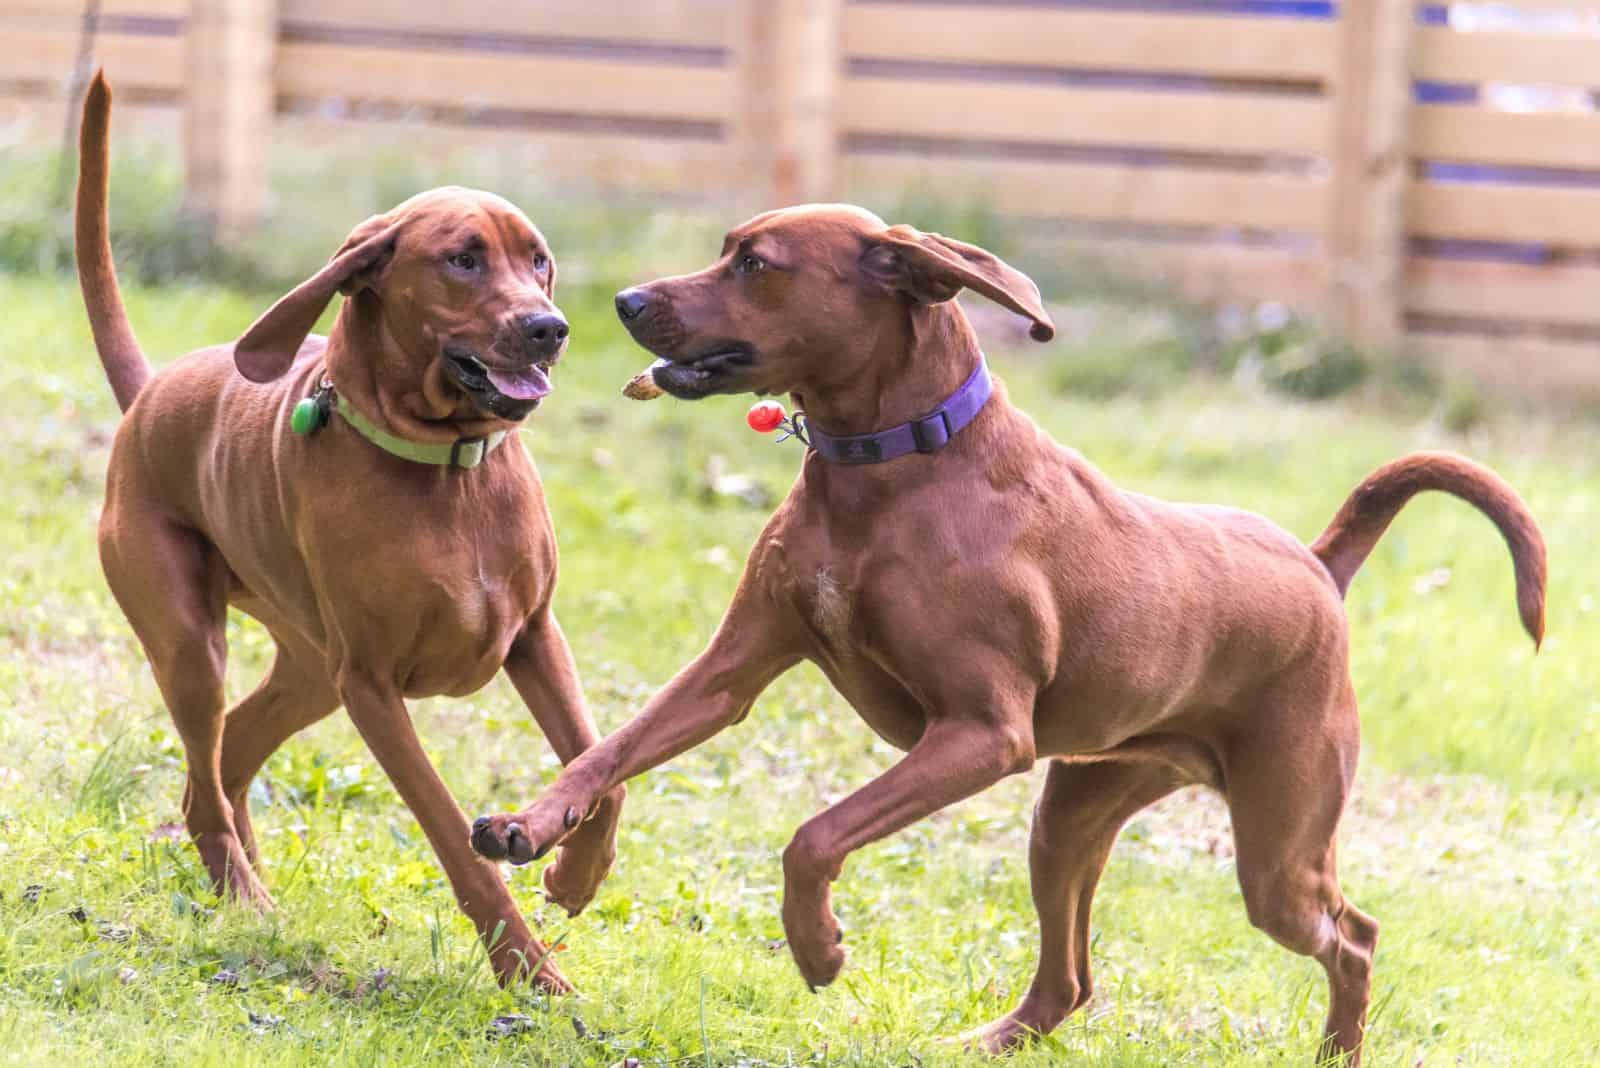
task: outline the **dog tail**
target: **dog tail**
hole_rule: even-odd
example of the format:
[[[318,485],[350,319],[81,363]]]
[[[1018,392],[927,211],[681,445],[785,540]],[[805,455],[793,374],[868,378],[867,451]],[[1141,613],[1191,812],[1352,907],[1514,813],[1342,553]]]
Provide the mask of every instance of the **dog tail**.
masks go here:
[[[1401,508],[1416,494],[1430,490],[1443,491],[1471,503],[1494,523],[1508,544],[1514,565],[1518,609],[1522,623],[1538,647],[1544,635],[1547,556],[1543,537],[1530,511],[1512,487],[1488,468],[1448,452],[1420,452],[1397,459],[1378,469],[1352,492],[1332,521],[1310,548],[1326,567],[1343,597],[1355,574]]]
[[[75,248],[80,284],[97,351],[120,408],[126,411],[151,374],[150,366],[130,325],[117,281],[109,235],[109,124],[111,92],[103,71],[97,71],[84,100],[80,137],[80,155],[75,218]]]

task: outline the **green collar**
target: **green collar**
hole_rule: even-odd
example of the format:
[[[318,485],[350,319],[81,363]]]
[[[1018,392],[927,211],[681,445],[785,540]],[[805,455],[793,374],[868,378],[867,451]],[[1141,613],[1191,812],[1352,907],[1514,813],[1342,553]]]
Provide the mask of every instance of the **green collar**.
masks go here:
[[[376,426],[352,406],[343,395],[336,395],[337,411],[350,426],[366,439],[385,451],[406,460],[417,463],[470,469],[479,466],[508,436],[508,431],[497,431],[484,438],[462,438],[450,444],[413,442],[394,435]]]

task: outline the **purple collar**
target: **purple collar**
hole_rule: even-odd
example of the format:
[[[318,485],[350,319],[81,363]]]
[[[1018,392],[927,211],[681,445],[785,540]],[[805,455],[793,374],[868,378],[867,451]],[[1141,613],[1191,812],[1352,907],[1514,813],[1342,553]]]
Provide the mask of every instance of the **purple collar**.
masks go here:
[[[939,451],[960,431],[975,419],[992,395],[993,383],[984,358],[980,353],[978,365],[962,386],[943,403],[925,416],[881,431],[856,435],[838,436],[826,434],[807,421],[805,427],[808,446],[828,462],[847,465],[869,464],[889,461],[913,453],[931,453]]]

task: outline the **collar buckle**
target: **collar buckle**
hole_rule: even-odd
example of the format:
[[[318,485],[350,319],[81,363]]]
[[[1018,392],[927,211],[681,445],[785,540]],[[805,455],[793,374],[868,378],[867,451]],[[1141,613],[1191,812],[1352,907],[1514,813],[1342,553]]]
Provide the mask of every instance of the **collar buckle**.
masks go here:
[[[448,466],[470,469],[477,467],[482,461],[486,451],[484,438],[459,438],[451,445],[448,461]]]
[[[929,454],[937,451],[945,446],[953,436],[947,412],[942,408],[932,414],[910,423],[910,432],[918,453]]]

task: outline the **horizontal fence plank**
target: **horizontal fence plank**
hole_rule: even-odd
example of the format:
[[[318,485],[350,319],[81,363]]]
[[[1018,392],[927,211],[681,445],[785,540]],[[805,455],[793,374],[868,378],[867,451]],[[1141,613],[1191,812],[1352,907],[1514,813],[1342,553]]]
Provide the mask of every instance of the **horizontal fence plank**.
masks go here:
[[[1413,71],[1419,79],[1472,83],[1493,82],[1590,86],[1600,85],[1600,37],[1575,34],[1491,30],[1462,32],[1443,27],[1418,27],[1413,56]]]
[[[1494,0],[1493,6],[1497,8],[1507,8],[1530,12],[1542,16],[1571,13],[1577,15],[1600,12],[1600,0]],[[1419,0],[1419,6],[1433,2],[1433,0]]]
[[[398,139],[423,160],[450,159],[452,168],[478,176],[479,181],[549,182],[553,188],[569,182],[621,190],[691,195],[721,192],[738,179],[725,143],[603,133],[491,128],[357,118],[329,119],[314,115],[283,114],[275,124],[275,140],[281,150],[297,159],[315,158],[318,170],[336,169],[347,161],[354,169],[370,163],[370,146],[376,142],[393,143]],[[685,174],[714,176],[702,185],[686,189]],[[537,214],[538,205],[524,205]]]
[[[1189,168],[981,159],[958,159],[853,153],[846,159],[849,189],[888,190],[927,189],[946,199],[971,196],[985,205],[1010,214],[1158,225],[1241,227],[1316,232],[1324,222],[1326,186],[1311,179],[1262,173],[1209,171]]]
[[[183,41],[177,37],[112,34],[96,36],[91,65],[103,66],[113,89],[131,89],[173,91],[181,86],[183,75]],[[0,75],[7,80],[42,82],[64,93],[75,69],[79,45],[78,35],[71,31],[5,28],[3,32],[7,54]]]
[[[16,146],[59,147],[68,106],[75,108],[62,94],[28,94],[12,91],[0,91],[0,151]],[[112,117],[112,145],[117,149],[136,145],[135,139],[144,138],[146,143],[172,143],[181,130],[182,112],[178,106],[141,103],[122,96],[115,104]]]
[[[1600,189],[1581,189],[1417,181],[1408,189],[1407,229],[1412,236],[1507,242],[1546,243],[1559,246],[1600,247]]]
[[[1077,256],[1113,276],[1154,283],[1186,299],[1199,302],[1215,302],[1239,299],[1279,301],[1313,310],[1325,294],[1325,271],[1318,256],[1293,250],[1217,244],[1196,244],[1130,239],[1101,239],[1076,241],[1052,241],[1047,251],[1058,257],[1065,253]]]
[[[1417,105],[1412,113],[1410,153],[1414,158],[1512,166],[1578,169],[1600,169],[1600,113],[1514,113],[1469,106],[1437,105]]]
[[[281,0],[280,20],[286,23],[459,34],[506,35],[520,37],[599,40],[696,47],[725,47],[729,42],[737,0],[652,0],[642,3],[625,0],[466,0],[454,4],[418,0]]]
[[[1410,347],[1431,357],[1434,364],[1446,370],[1468,375],[1496,389],[1532,399],[1564,405],[1580,405],[1600,401],[1600,347],[1588,341],[1550,339],[1533,336],[1510,337],[1415,329],[1406,334]]]
[[[301,42],[280,43],[277,58],[277,89],[281,96],[349,99],[469,109],[498,108],[581,115],[608,115],[657,119],[721,122],[727,117],[732,102],[733,78],[726,70],[551,57],[366,48]]]
[[[1403,294],[1407,312],[1446,318],[1519,321],[1547,324],[1600,326],[1600,266],[1531,265],[1458,260],[1419,256],[1407,259]],[[1600,372],[1600,346],[1596,347],[1596,370]]]
[[[1336,25],[1330,21],[1111,11],[998,10],[989,5],[851,5],[844,11],[844,51],[847,57],[1002,64],[1046,67],[1212,75],[1217,77],[1321,81],[1330,76]]]
[[[853,76],[842,79],[839,97],[840,123],[847,134],[957,138],[1034,143],[1089,143],[1261,155],[1321,156],[1328,148],[1331,109],[1325,99],[1302,97],[1044,87],[919,78],[884,78]]]
[[[62,23],[81,24],[85,6],[84,0],[0,0],[0,25],[33,22],[45,23],[53,25]],[[98,11],[102,17],[177,20],[184,19],[188,16],[189,0],[101,0]]]

